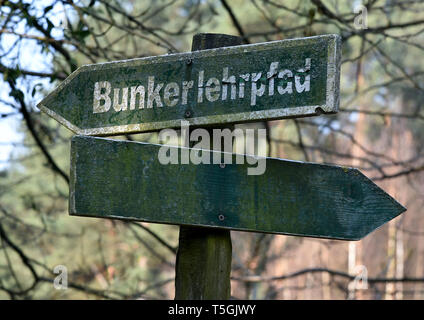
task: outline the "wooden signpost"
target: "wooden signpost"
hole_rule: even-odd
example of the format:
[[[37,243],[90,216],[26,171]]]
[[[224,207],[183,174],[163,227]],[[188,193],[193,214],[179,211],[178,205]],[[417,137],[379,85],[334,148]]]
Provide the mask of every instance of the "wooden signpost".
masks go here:
[[[314,37],[211,49],[198,51],[83,66],[74,72],[51,93],[38,104],[39,108],[77,134],[101,136],[152,131],[180,126],[180,121],[186,119],[193,126],[213,125],[316,115],[322,113],[334,113],[338,111],[339,100],[340,38],[336,35],[324,35]]]
[[[175,279],[175,299],[186,300],[229,299],[231,295],[231,286],[232,244],[230,230],[217,228],[201,228],[181,225],[179,232],[179,240],[176,258]],[[234,36],[221,34],[213,34],[203,33],[194,36],[192,42],[192,51],[203,50],[241,45],[243,42],[242,38]],[[233,123],[221,126],[227,128],[234,129]],[[209,133],[211,133],[212,128],[209,128]]]
[[[127,219],[159,223],[210,227],[236,230],[349,240],[358,240],[406,210],[398,203],[359,171],[351,168],[270,158],[266,159],[266,171],[261,175],[247,175],[248,161],[238,165],[234,154],[232,164],[221,165],[212,163],[213,151],[208,152],[212,164],[161,164],[158,159],[160,145],[82,136],[76,136],[72,139],[71,156],[70,214],[93,217]],[[180,154],[194,150],[188,148],[168,147]]]
[[[240,46],[242,38],[216,34],[198,34],[193,39],[193,52],[83,66],[72,74],[38,105],[40,109],[79,135],[72,138],[71,155],[70,214],[91,217],[126,219],[180,225],[180,234],[176,265],[176,299],[228,299],[230,295],[231,245],[230,230],[236,230],[350,240],[358,240],[401,213],[407,210],[357,170],[350,168],[269,158],[261,159],[266,162],[266,171],[261,175],[247,175],[248,161],[235,165],[237,155],[232,155],[232,164],[162,164],[158,158],[161,145],[88,137],[155,131],[165,128],[179,128],[182,120],[188,121],[190,126],[229,127],[235,123],[308,116],[337,112],[339,103],[340,39],[337,34]],[[193,152],[190,148],[168,147],[179,154]],[[202,151],[211,158],[220,151]]]

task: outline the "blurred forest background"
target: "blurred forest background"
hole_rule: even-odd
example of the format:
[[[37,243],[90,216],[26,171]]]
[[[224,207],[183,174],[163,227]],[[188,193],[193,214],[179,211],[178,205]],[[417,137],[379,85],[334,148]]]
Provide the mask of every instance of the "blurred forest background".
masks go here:
[[[335,115],[245,125],[269,128],[267,155],[274,157],[344,165],[357,167],[409,210],[357,243],[288,236],[233,232],[232,298],[241,299],[424,299],[424,185],[424,80],[424,3],[420,0],[377,0],[353,1],[319,0],[224,0],[18,1],[0,1],[0,188],[0,299],[172,299],[174,295],[174,271],[179,227],[175,226],[72,217],[68,215],[69,152],[72,133],[37,109],[36,104],[73,71],[83,64],[190,51],[192,36],[200,32],[223,33],[242,36],[245,44],[331,33],[340,34],[343,40],[340,112]],[[56,266],[65,266],[68,271],[68,290],[58,290],[53,287]],[[157,142],[157,133],[119,137],[123,139]],[[368,282],[356,281],[359,275],[367,278]]]

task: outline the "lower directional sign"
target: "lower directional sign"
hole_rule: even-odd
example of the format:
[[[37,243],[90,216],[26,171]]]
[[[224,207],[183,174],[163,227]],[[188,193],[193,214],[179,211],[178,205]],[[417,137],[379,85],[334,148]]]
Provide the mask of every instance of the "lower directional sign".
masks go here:
[[[71,161],[70,215],[126,219],[160,223],[224,228],[236,230],[351,240],[358,240],[401,213],[407,210],[356,169],[343,167],[293,161],[271,158],[266,158],[266,169],[262,175],[247,175],[249,163],[235,164],[235,154],[232,164],[221,165],[217,164],[161,164],[158,157],[161,145],[79,136],[72,138]],[[171,147],[170,152],[190,152],[194,149]],[[211,158],[214,152],[208,152]]]

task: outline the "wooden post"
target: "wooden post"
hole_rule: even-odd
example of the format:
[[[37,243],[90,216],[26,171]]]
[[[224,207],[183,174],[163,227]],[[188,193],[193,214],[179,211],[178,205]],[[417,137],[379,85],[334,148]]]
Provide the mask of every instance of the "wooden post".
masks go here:
[[[222,300],[229,299],[231,288],[230,281],[232,250],[230,231],[226,230],[211,228],[205,228],[180,226],[179,243],[176,260],[175,299],[182,300],[205,300],[209,299]],[[243,43],[242,38],[228,35],[203,33],[194,36],[192,42],[192,51],[239,45]],[[233,126],[225,126],[228,128],[233,128]],[[212,134],[212,128],[208,131]]]

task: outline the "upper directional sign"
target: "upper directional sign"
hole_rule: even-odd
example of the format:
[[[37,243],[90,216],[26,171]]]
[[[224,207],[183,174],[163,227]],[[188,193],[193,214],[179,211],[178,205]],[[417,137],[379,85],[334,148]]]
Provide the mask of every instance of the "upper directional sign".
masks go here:
[[[70,214],[84,216],[127,219],[151,222],[224,228],[239,230],[353,240],[361,238],[403,212],[406,209],[356,169],[343,167],[267,158],[265,172],[261,175],[247,175],[246,170],[252,161],[237,165],[233,154],[232,164],[221,165],[215,164],[167,164],[161,164],[158,159],[159,149],[164,146],[150,144],[80,136],[74,136],[72,140],[71,157]],[[195,149],[171,147],[170,153],[191,152]],[[217,151],[205,151],[211,158]]]
[[[294,117],[298,117],[337,112],[339,101],[340,38],[335,34],[312,37],[222,48],[136,59],[84,66],[75,71],[39,104],[39,108],[73,131],[79,134],[100,136],[151,131],[180,126],[180,120],[187,119],[192,126],[201,125],[212,125]]]

